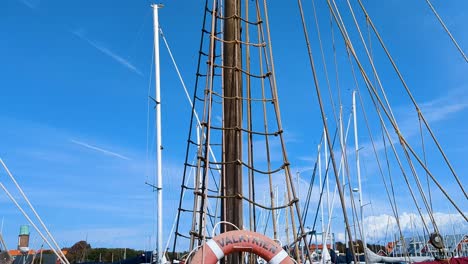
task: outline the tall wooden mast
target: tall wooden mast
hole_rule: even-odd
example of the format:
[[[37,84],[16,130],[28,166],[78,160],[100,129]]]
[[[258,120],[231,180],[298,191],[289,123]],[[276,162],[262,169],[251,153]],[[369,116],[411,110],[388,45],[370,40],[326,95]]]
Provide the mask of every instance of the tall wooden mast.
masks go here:
[[[236,227],[256,231],[256,213],[261,212],[270,215],[271,221],[260,222],[263,230],[278,239],[277,211],[279,207],[284,208],[289,207],[288,222],[291,226],[293,241],[297,241],[303,232],[303,225],[298,233],[297,225],[301,218],[285,148],[274,72],[274,68],[266,2],[243,0],[206,0],[197,72],[194,93],[194,100],[182,185],[173,250],[176,251],[177,239],[190,239],[190,251],[194,251],[219,232],[224,233],[232,230]],[[276,184],[281,184],[287,194],[287,201],[279,205],[275,201]],[[261,192],[270,194],[271,202],[263,204],[256,199],[256,189]],[[241,263],[240,254],[230,254],[226,256],[226,263],[233,264]],[[193,215],[189,231],[183,224],[185,214]],[[196,199],[188,199],[184,202],[184,193],[193,193]],[[195,177],[193,187],[189,186],[190,177]],[[195,138],[196,130],[200,130],[200,138]],[[256,258],[255,254],[247,254],[255,262]],[[280,150],[272,152],[272,148],[278,146]],[[249,210],[244,210],[242,205],[249,205]],[[249,14],[249,7],[253,7],[255,11]],[[196,112],[202,113],[199,121]],[[206,73],[201,69],[206,63]],[[255,64],[255,68],[251,67],[252,59]],[[250,222],[244,224],[244,218]],[[272,223],[274,228],[267,228]],[[292,208],[296,206],[296,214]],[[250,191],[243,192],[243,188]]]
[[[224,36],[223,45],[223,118],[224,122],[223,139],[223,159],[224,167],[222,179],[223,196],[228,198],[223,199],[222,206],[222,219],[241,228],[243,225],[243,217],[242,200],[237,198],[232,198],[242,193],[242,167],[239,161],[242,161],[242,138],[241,134],[242,120],[242,78],[241,71],[242,65],[240,41],[241,37],[240,10],[240,0],[224,0],[224,28],[223,32]],[[228,263],[239,263],[238,255],[233,255],[228,259]],[[223,231],[228,231],[233,228],[226,225]]]

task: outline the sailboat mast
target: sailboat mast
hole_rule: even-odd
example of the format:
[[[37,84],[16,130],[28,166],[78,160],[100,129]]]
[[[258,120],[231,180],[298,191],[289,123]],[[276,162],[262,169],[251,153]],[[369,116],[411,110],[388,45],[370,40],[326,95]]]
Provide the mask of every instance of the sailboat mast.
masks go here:
[[[363,220],[363,204],[362,191],[360,167],[359,150],[358,136],[357,123],[357,118],[356,111],[357,113],[356,104],[356,91],[353,91],[352,98],[353,121],[354,125],[354,139],[355,143],[356,161],[356,168],[358,181],[359,195],[359,199],[360,217],[359,221],[360,225],[363,247],[365,256],[367,262],[367,258],[366,247],[367,247],[365,231]]]
[[[163,242],[162,207],[162,158],[161,113],[160,84],[160,74],[159,51],[159,30],[158,9],[162,6],[155,4],[152,5],[153,10],[154,30],[154,53],[155,75],[155,97],[156,105],[155,109],[156,115],[156,166],[157,180],[156,184],[157,204],[157,239],[156,243],[157,259],[157,263],[160,264],[162,263],[163,255]]]
[[[222,205],[222,216],[224,220],[233,224],[240,228],[243,228],[243,219],[242,200],[237,198],[238,195],[242,195],[242,168],[238,161],[242,161],[242,138],[241,134],[242,120],[242,77],[240,69],[242,68],[241,51],[240,43],[241,37],[241,24],[240,26],[241,9],[240,0],[224,0],[224,14],[223,67],[223,117],[224,123],[223,138],[224,146],[223,161],[224,165],[223,176],[223,186],[224,197]],[[228,257],[228,263],[239,263],[240,259],[240,255],[234,254]],[[227,226],[222,231],[231,231],[233,227]]]
[[[231,197],[235,195],[242,194],[242,172],[240,164],[236,161],[242,160],[241,155],[241,132],[238,128],[242,127],[242,89],[241,62],[240,33],[241,35],[240,18],[240,0],[225,0],[224,8],[225,10],[224,15],[225,19],[224,26],[223,60],[224,64],[223,71],[224,104],[223,111],[224,127],[226,128],[223,133],[224,141],[224,162],[225,166],[224,173],[224,180],[225,196]],[[242,200],[235,198],[226,198],[224,201],[224,210],[225,220],[241,228],[242,228]]]
[[[321,226],[322,246],[326,245],[326,239],[325,235],[327,232],[325,231],[324,212],[324,204],[322,200],[320,204],[321,216]],[[322,177],[321,150],[321,144],[319,144],[318,149],[318,167],[319,181],[319,185],[320,191],[322,194],[324,190],[324,186],[322,183]]]

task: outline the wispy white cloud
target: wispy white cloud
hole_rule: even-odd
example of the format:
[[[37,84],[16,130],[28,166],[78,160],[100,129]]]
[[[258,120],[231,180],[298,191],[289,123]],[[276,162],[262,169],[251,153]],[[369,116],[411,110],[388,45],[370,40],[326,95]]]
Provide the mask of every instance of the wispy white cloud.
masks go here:
[[[34,9],[38,7],[40,3],[40,0],[17,0],[28,7],[32,9]]]
[[[107,47],[103,44],[89,38],[85,36],[85,33],[81,30],[74,30],[76,31],[72,31],[72,33],[81,39],[85,41],[90,45],[111,58],[115,61],[127,68],[131,71],[141,76],[143,75],[141,71],[129,61],[121,56],[112,51]]]
[[[429,101],[424,102],[419,104],[421,111],[429,123],[442,122],[450,118],[454,115],[467,109],[468,107],[468,94],[465,89],[454,89],[456,90],[449,91],[443,96],[435,98]],[[414,125],[415,119],[417,117],[417,113],[412,109],[415,109],[411,106],[400,110],[401,113],[403,113],[403,121],[401,122],[402,130],[404,131],[408,131],[409,136],[413,136],[419,132],[419,127]]]
[[[76,134],[46,124],[0,116],[5,128],[0,132],[2,155],[36,209],[62,246],[70,246],[77,241],[82,240],[88,235],[88,242],[93,245],[123,247],[144,248],[152,231],[151,226],[155,207],[154,194],[151,188],[144,184],[147,166],[154,172],[155,162],[146,162],[144,150],[125,145],[99,143],[99,139],[89,140]],[[164,193],[164,216],[165,230],[170,230],[173,218],[177,211],[179,191],[180,186],[183,164],[171,162],[169,155],[165,159],[163,171],[164,175],[164,188],[169,191]],[[13,245],[18,223],[27,223],[23,216],[4,193],[0,189],[0,219],[5,216],[4,232],[7,244]],[[20,198],[13,183],[5,178],[5,173],[0,169],[0,180],[12,193],[16,198]],[[38,248],[40,239],[36,232],[32,232],[31,245]],[[70,220],[68,215],[75,215],[74,219]]]
[[[69,141],[76,144],[98,152],[102,153],[106,155],[113,156],[122,159],[127,160],[131,160],[131,159],[121,154],[108,150],[83,142],[72,139]]]
[[[464,110],[468,107],[468,93],[463,89],[453,91],[443,97],[438,98],[428,102],[422,103],[420,106],[428,122],[433,122],[442,121],[454,114]]]
[[[468,93],[463,89],[457,89],[449,92],[444,96],[439,97],[429,101],[421,103],[419,105],[424,116],[430,125],[434,124],[438,122],[443,122],[452,116],[468,109]],[[412,137],[419,135],[419,125],[415,125],[418,121],[418,116],[413,107],[405,107],[397,110],[397,119],[399,120],[398,125],[404,136],[407,140]],[[372,142],[366,142],[361,144],[363,151],[361,152],[363,155],[372,156],[373,154]],[[377,135],[374,137],[375,141],[374,142],[376,151],[380,151],[384,149],[384,143],[381,139],[380,131]],[[393,143],[398,142],[398,138],[395,134],[391,134],[391,139]],[[393,131],[387,123],[387,128],[390,132]]]

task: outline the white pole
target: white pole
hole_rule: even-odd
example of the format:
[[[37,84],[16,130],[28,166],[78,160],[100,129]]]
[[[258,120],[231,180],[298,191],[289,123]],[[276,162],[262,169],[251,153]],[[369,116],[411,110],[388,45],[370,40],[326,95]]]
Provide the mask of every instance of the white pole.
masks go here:
[[[355,97],[356,95],[356,91],[353,91],[352,104],[353,113],[354,131],[355,148],[356,156],[356,165],[358,182],[359,194],[360,217],[360,225],[363,245],[364,249],[365,257],[367,260],[366,248],[367,244],[366,243],[366,238],[363,220],[363,204],[362,191],[361,178],[360,169],[359,150],[358,135],[357,124],[356,105],[356,101]]]
[[[155,84],[156,116],[156,148],[157,170],[157,181],[156,185],[157,191],[157,246],[156,250],[158,255],[157,263],[162,264],[163,256],[163,235],[162,212],[162,198],[163,194],[162,189],[162,151],[161,128],[161,110],[160,87],[160,74],[159,51],[159,32],[158,9],[162,6],[155,4],[152,5],[153,10],[154,26],[154,52],[155,74]]]
[[[324,152],[325,172],[326,184],[327,198],[326,196],[327,204],[327,214],[329,218],[331,214],[331,206],[334,206],[330,204],[330,190],[329,186],[328,167],[328,162],[329,158],[328,153],[328,144],[324,144]],[[324,141],[322,142],[327,142],[327,134],[324,129],[323,133],[324,137]],[[331,231],[331,223],[330,225],[330,233]]]
[[[319,187],[321,192],[323,192],[322,176],[322,170],[321,157],[320,144],[318,147],[318,165],[319,183]],[[323,204],[323,200],[320,205],[321,211],[322,230],[322,234],[324,231],[324,217]]]
[[[327,233],[325,237],[329,238],[328,237],[328,234],[332,234],[334,237],[332,230],[332,217],[334,209],[335,201],[337,190],[337,186],[335,185],[334,191],[331,200],[331,205],[330,209],[328,213],[328,225],[326,229]],[[342,155],[341,158],[339,165],[338,171],[338,175],[340,175],[341,174],[341,170],[344,169],[344,158]],[[348,122],[346,131],[345,136],[345,145],[347,140],[351,119],[351,114],[348,120]],[[325,144],[324,148],[325,152],[325,156],[327,157],[327,145]],[[324,131],[324,142],[326,142],[326,134]],[[345,239],[346,237],[346,231],[345,233]],[[327,160],[327,158],[324,159]],[[328,181],[328,176],[327,179]]]
[[[341,151],[341,161],[343,165],[343,169],[341,172],[342,178],[343,194],[346,195],[346,191],[345,186],[346,188],[345,171],[345,160],[344,145],[343,140],[344,142],[343,135],[343,130],[342,111],[342,105],[340,105],[339,116],[339,139]],[[346,250],[348,246],[347,239],[348,239],[347,235],[348,235],[346,231],[344,232],[345,236],[345,248]],[[346,229],[346,223],[345,221],[345,231]],[[338,181],[337,184],[339,184]],[[331,149],[330,152],[332,151]],[[341,162],[340,165],[341,167]]]
[[[343,166],[343,170],[341,171],[342,175],[342,181],[344,192],[345,195],[346,191],[344,187],[345,187],[346,183],[345,172],[346,172],[345,165],[346,167],[345,158],[345,154],[346,156],[345,149],[344,134],[343,127],[342,108],[344,107],[340,106],[339,119],[339,131],[340,143]]]
[[[318,148],[318,164],[319,184],[319,189],[322,196],[323,197],[323,193],[324,189],[322,184],[322,180],[321,155],[321,151],[320,149],[321,145],[319,145]],[[323,247],[326,243],[325,233],[324,218],[324,211],[323,206],[324,208],[323,198],[321,202],[320,204],[321,214],[321,219],[322,239],[322,245]]]

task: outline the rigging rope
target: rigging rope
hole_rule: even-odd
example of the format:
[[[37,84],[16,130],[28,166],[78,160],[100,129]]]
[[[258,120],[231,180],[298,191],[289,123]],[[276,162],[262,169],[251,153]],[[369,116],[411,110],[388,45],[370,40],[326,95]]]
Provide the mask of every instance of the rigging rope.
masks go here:
[[[384,145],[384,149],[385,157],[390,185],[392,193],[392,198],[391,198],[380,163],[374,141],[371,133],[370,126],[368,121],[366,112],[364,108],[364,104],[358,87],[357,91],[360,101],[360,103],[366,122],[367,127],[371,140],[373,147],[373,151],[377,161],[379,167],[379,171],[383,181],[390,204],[392,208],[392,211],[396,220],[397,225],[401,238],[403,235],[399,219],[398,208],[395,195],[394,188],[390,166],[385,136],[382,126],[380,128],[382,135],[382,140]],[[368,34],[370,57],[373,62],[374,61],[372,44],[370,26],[368,20],[366,16],[367,36]],[[357,88],[357,78],[354,71],[354,67],[352,66],[353,70],[353,74]],[[374,80],[373,85],[378,85],[375,74],[373,74]],[[373,104],[379,112],[377,105],[373,99]],[[351,64],[352,60],[348,51],[348,57]],[[405,255],[408,255],[407,249],[405,247]],[[373,206],[371,203],[371,208],[373,211]],[[375,228],[374,233],[377,232]]]
[[[434,14],[437,18],[440,23],[441,24],[448,35],[458,50],[467,63],[468,63],[468,58],[465,54],[462,49],[453,36],[446,25],[435,9],[433,5],[431,4],[430,0],[426,0],[426,2]]]
[[[2,188],[9,198],[15,205],[20,211],[24,216],[26,219],[33,227],[38,233],[41,237],[48,245],[61,262],[69,264],[69,263],[66,257],[64,258],[63,259],[62,255],[64,256],[63,252],[59,249],[57,252],[57,249],[53,246],[42,232],[32,220],[29,216],[19,204],[16,200],[12,195],[0,181],[0,188]],[[49,237],[53,239],[53,238],[49,236]],[[59,252],[61,252],[60,254],[58,253]]]
[[[380,111],[376,111],[379,117],[380,123],[382,130],[382,135],[384,143],[384,147],[386,148],[386,142],[385,138],[389,139],[388,140],[399,167],[402,173],[402,175],[407,185],[411,195],[414,203],[421,217],[421,220],[424,226],[428,233],[430,233],[427,224],[426,224],[422,213],[410,184],[406,173],[399,157],[387,128],[385,124],[382,116]],[[394,189],[393,185],[392,176],[389,177],[391,186],[393,201],[396,207],[396,202]],[[378,109],[377,105],[374,98],[368,89],[369,92],[375,107]],[[385,151],[388,169],[390,173],[387,152]],[[410,161],[408,156],[406,156],[407,159],[411,167],[412,167],[411,161]],[[402,145],[404,151],[406,145]],[[413,175],[415,175],[414,169],[412,171]],[[401,139],[399,143],[402,143]],[[421,195],[425,195],[422,192]],[[402,233],[400,237],[403,237]],[[435,222],[432,223],[435,225]]]
[[[426,150],[425,149],[424,137],[422,128],[422,124],[420,115],[418,112],[418,118],[419,128],[421,140],[421,144],[423,155],[424,164],[427,166]],[[430,185],[429,177],[427,173],[425,173],[426,175],[427,188],[429,196],[429,202],[431,210],[432,212],[433,208],[432,201],[432,197]]]
[[[398,127],[388,110],[384,107],[384,103],[382,101],[375,88],[370,81],[369,78],[364,69],[352,46],[351,41],[344,30],[340,27],[339,27],[346,44],[351,46],[350,50],[353,57],[357,64],[366,84],[372,91],[382,109],[389,120],[400,140],[400,143],[406,145],[412,154],[417,160],[418,162],[430,176],[431,178],[444,195],[463,217],[468,221],[468,219],[445,190],[440,184],[437,180],[427,168],[414,150],[408,143],[400,132]],[[338,24],[338,19],[333,11],[335,20]],[[329,8],[332,8],[329,3]]]
[[[30,201],[19,185],[14,177],[11,173],[6,165],[0,157],[0,162],[10,178],[22,196],[29,206],[39,222],[44,229],[46,233],[52,241],[54,245],[55,245],[57,249],[61,249],[56,241],[46,226]],[[66,264],[70,264],[64,254],[61,250],[59,250],[60,254],[63,258],[64,259]],[[4,190],[7,192],[6,188]]]
[[[210,43],[209,45],[210,49],[208,62],[208,68],[206,88],[208,92],[204,93],[204,109],[203,111],[204,123],[207,122],[207,127],[211,127],[211,114],[212,110],[211,106],[212,98],[212,94],[214,66],[215,52],[214,54],[215,42],[214,35],[216,31],[216,22],[217,2],[213,1],[211,17]],[[204,143],[205,149],[199,146],[197,153],[197,171],[196,175],[197,179],[196,192],[198,191],[200,179],[199,177],[202,176],[201,183],[201,193],[204,194],[207,184],[207,180],[206,174],[209,170],[209,158],[208,151],[211,138],[210,137],[211,131],[205,127],[206,131],[201,133],[207,135],[204,138]],[[206,236],[206,231],[205,227],[206,219],[206,211],[207,202],[202,197],[199,208],[198,199],[194,199],[194,209],[201,208],[202,212],[199,216],[198,223],[198,232],[204,239]],[[191,230],[195,232],[196,220],[196,214],[194,214],[192,218],[192,226]],[[194,248],[194,236],[191,234],[191,240],[190,247]],[[199,174],[202,164],[204,162],[203,167],[203,175]],[[202,161],[202,156],[207,160]],[[201,244],[200,239],[197,244]]]
[[[265,134],[265,145],[266,159],[268,166],[268,171],[271,171],[271,160],[269,146],[269,140],[266,133],[268,130],[268,124],[266,114],[267,112],[266,103],[264,100],[262,104],[262,109],[264,125],[263,130],[264,128]],[[275,206],[275,202],[273,189],[272,176],[270,172],[268,175],[268,184],[270,196],[270,204],[273,209]],[[262,53],[263,49],[259,49],[258,51],[260,74],[264,76],[264,71],[263,58]],[[260,41],[264,42],[264,33],[262,25],[258,23],[257,28],[257,37]],[[274,238],[275,240],[277,237],[277,227],[276,218],[272,217],[273,230]],[[261,81],[261,90],[262,98],[265,98],[266,91],[265,90],[265,81],[263,78]],[[256,17],[258,21],[260,18],[260,10],[259,12],[260,7],[258,1],[256,3]],[[274,210],[270,213],[275,214]],[[250,60],[249,62],[249,68],[250,66]],[[267,67],[268,72],[268,64]],[[274,102],[272,99],[272,103]],[[266,230],[266,224],[265,227]]]
[[[264,0],[263,3],[266,28],[266,32],[268,43],[269,43],[268,48],[269,61],[267,56],[266,58],[267,66],[270,65],[272,74],[275,72],[273,57],[272,44],[269,26],[269,21],[268,10],[266,0]],[[282,130],[281,118],[279,109],[279,105],[277,91],[276,79],[274,73],[270,76],[269,76],[271,92],[273,97],[275,101],[274,106],[276,119],[277,123],[277,127]],[[285,170],[286,182],[286,186],[289,200],[296,200],[297,198],[296,191],[294,187],[293,180],[290,171],[289,165],[286,165]],[[294,205],[298,219],[300,230],[303,235],[305,231],[304,226],[300,220],[301,214],[299,203],[296,202]],[[284,139],[282,134],[279,135],[283,158],[286,164],[288,160],[285,147]],[[293,209],[291,205],[290,210],[291,223],[293,230],[297,230],[296,225]],[[306,251],[306,261],[307,259],[311,260],[309,249],[307,246]],[[299,261],[298,247],[296,247],[296,252],[297,260]],[[297,240],[296,232],[293,232],[294,239]],[[306,238],[304,236],[303,240],[306,242]],[[257,12],[259,15],[259,8]],[[258,6],[258,0],[257,3]]]
[[[363,36],[360,28],[355,16],[353,9],[349,0],[347,0],[348,6],[353,18],[356,27],[359,33],[361,41],[364,46],[366,53],[378,82],[381,90],[387,103],[387,106],[393,118],[393,123],[394,121],[396,125],[396,121],[391,111],[391,107],[386,99],[383,87],[381,85],[380,79],[376,71],[373,61],[372,57],[368,49]],[[435,228],[437,230],[436,224],[432,217],[432,213],[430,209],[427,205],[427,201],[424,193],[422,188],[421,187],[420,182],[410,158],[407,154],[406,148],[403,148],[404,152],[405,150],[406,157],[411,168],[414,177],[422,197],[432,221]]]
[[[197,113],[194,107],[194,105],[189,95],[188,90],[183,79],[178,66],[173,55],[167,40],[163,32],[161,26],[159,29],[160,34],[166,47],[172,62],[177,74],[185,93],[187,99],[192,109],[192,111],[196,119],[197,123],[198,126],[202,126]],[[209,148],[209,152],[214,161],[216,162],[216,158],[210,145]],[[212,177],[214,181],[215,186],[218,187],[218,183],[217,183],[212,170],[210,170],[210,174]],[[221,169],[217,164],[215,170],[219,171],[219,173]],[[216,209],[217,211],[217,207],[216,205]],[[205,134],[202,135],[205,136]]]
[[[151,98],[150,94],[152,78],[153,75],[151,73],[153,72],[154,58],[154,45],[153,43],[152,56],[150,66],[149,83],[148,81],[147,98],[148,98],[147,103],[147,110],[146,131],[146,162],[144,163],[148,164],[149,162],[149,144],[150,146],[149,140],[150,120],[149,122],[150,116],[150,98]],[[146,182],[149,182],[149,174],[150,174],[149,170],[150,170],[149,166],[147,166],[146,177]],[[151,137],[153,141],[152,140],[151,145],[153,145],[154,141],[154,137]],[[156,225],[153,225],[153,229],[154,227]]]
[[[382,179],[391,208],[392,212],[395,217],[400,234],[401,237],[404,237],[402,232],[398,214],[397,205],[395,198],[394,188],[393,187],[393,183],[390,171],[389,159],[387,153],[386,141],[382,129],[382,135],[384,146],[386,160],[388,173],[389,174],[390,184],[392,192],[393,202],[392,201],[388,187],[385,179],[380,161],[372,134],[363,101],[361,96],[358,82],[354,67],[351,58],[349,49],[347,49],[347,55],[351,70],[352,75],[355,83],[357,93],[359,97],[359,100],[362,111],[368,132],[372,146],[373,152],[375,156],[379,170],[380,175]],[[374,100],[372,99],[377,112],[380,112]],[[405,250],[405,255],[407,255],[406,248]],[[370,37],[369,40],[370,43]]]
[[[358,30],[363,44],[366,49],[366,52],[369,58],[376,77],[388,107],[388,111],[390,111],[391,118],[388,114],[387,110],[381,105],[383,109],[389,118],[396,130],[400,138],[403,137],[398,132],[398,127],[397,129],[396,121],[391,111],[390,105],[389,105],[384,91],[381,86],[380,80],[374,67],[372,59],[367,48],[358,24],[355,18],[354,13],[350,4],[348,0],[347,2],[353,16],[354,21]],[[368,79],[366,79],[366,75],[355,54],[354,49],[345,28],[344,24],[342,20],[335,2],[333,1],[335,8],[341,23],[340,30],[345,40],[346,45],[347,45],[358,63],[361,72],[365,78],[367,86],[372,85]],[[414,196],[410,186],[404,173],[403,168],[400,166],[404,175],[414,201],[417,204]],[[375,90],[373,90],[377,99],[379,100],[379,103],[381,103],[380,99]],[[399,163],[400,164],[400,162],[397,156],[390,138],[391,144],[396,156]],[[337,23],[339,22],[333,10],[333,14]],[[415,174],[413,169],[413,174],[417,180],[417,175]],[[383,121],[380,115],[380,111],[379,116],[383,125]],[[421,218],[422,216],[418,206],[418,211],[420,212]],[[330,9],[332,9],[330,3],[329,5]],[[422,192],[423,197],[424,199],[424,195]],[[423,222],[425,220],[422,218]],[[435,225],[435,221],[433,224]]]
[[[377,148],[371,131],[369,122],[364,105],[360,92],[358,85],[357,87],[357,93],[359,97],[359,100],[363,115],[366,125],[370,139],[374,155],[379,169],[379,173],[382,179],[389,202],[394,216],[396,220],[397,226],[401,237],[403,237],[399,216],[397,204],[395,199],[395,195],[393,185],[393,181],[392,181],[387,153],[386,141],[383,132],[382,128],[382,134],[386,159],[390,181],[392,193],[392,197],[390,196],[390,192],[385,178],[380,160],[377,152]],[[391,200],[393,196],[393,201]],[[354,75],[354,69],[353,72]]]
[[[318,218],[318,213],[321,206],[322,200],[325,184],[329,174],[328,172],[330,168],[329,164],[331,163],[331,158],[329,157],[326,161],[327,167],[326,165],[325,175],[322,183],[320,187],[320,192],[319,199],[317,203],[317,208],[315,212],[315,215],[312,227],[312,230],[315,230],[316,223]],[[335,134],[333,141],[333,147],[335,144],[336,135],[338,134],[338,129],[337,131],[336,129]],[[340,173],[342,168],[341,164],[343,164],[343,158],[340,162],[340,165],[338,173]],[[305,220],[304,218],[304,222],[305,224]]]
[[[391,111],[391,107],[386,98],[385,93],[374,65],[372,57],[368,49],[363,36],[361,30],[357,21],[352,7],[349,0],[347,0],[348,6],[353,18],[356,27],[359,33],[361,41],[365,48],[367,56],[369,60],[376,78],[379,86],[383,94],[389,111],[396,126],[396,121]],[[420,182],[409,156],[407,154],[406,149],[403,145],[403,150],[405,151],[406,157],[411,169],[413,175],[416,181],[421,195],[423,199],[425,206],[427,203],[423,190],[421,189]],[[421,218],[427,230],[427,226],[424,222],[423,214],[422,215],[413,193],[408,182],[406,178],[406,174],[403,171],[402,166],[401,169],[406,180],[412,196],[415,203],[421,216]],[[432,213],[426,205],[426,209],[427,209],[434,227],[437,230],[436,224],[432,216]],[[393,182],[391,176],[390,181],[392,188],[392,193],[395,205],[396,204],[395,197],[393,189]],[[382,126],[384,126],[384,123],[380,115],[380,112],[378,111]],[[393,150],[393,144],[390,138],[389,140]],[[395,156],[397,156],[396,152],[394,151]],[[346,29],[344,29],[344,30],[346,34]],[[387,166],[388,164],[388,158],[387,160]],[[337,9],[336,3],[335,8]],[[348,44],[352,45],[351,43]]]
[[[304,204],[304,212],[302,220],[305,226],[305,223],[307,218],[312,191],[313,187],[313,183],[315,179],[317,166],[321,165],[319,160],[320,154],[320,148],[324,140],[325,135],[323,133],[321,142],[318,151],[317,160],[315,163],[313,172],[306,200],[306,204]],[[312,225],[312,230],[315,230],[315,226],[318,214],[318,210],[320,207],[324,188],[328,178],[328,171],[330,167],[329,164],[331,163],[331,159],[326,157],[325,156],[326,161],[326,165],[325,176],[321,185],[320,183],[320,193],[317,210],[315,215],[314,222],[313,227]],[[334,135],[333,142],[333,146],[335,145],[336,135],[337,137],[338,130],[336,130]],[[341,164],[340,166],[340,171],[341,169]],[[321,171],[320,167],[319,168]]]
[[[204,34],[206,34],[205,26],[207,18],[208,10],[208,0],[205,0],[205,10],[203,18],[202,27],[202,31],[199,50],[198,60],[195,83],[195,90],[193,94],[193,99],[191,115],[190,121],[189,132],[189,138],[191,138],[192,134],[194,116],[196,116],[199,123],[198,115],[196,115],[195,108],[196,97],[200,75],[200,62],[203,55],[201,51],[202,51],[204,41]],[[184,193],[184,188],[181,188],[178,209],[179,207],[177,218],[176,229],[175,231],[176,235],[174,238],[172,253],[175,254],[176,247],[177,243],[177,237],[180,236],[179,232],[180,216],[182,205],[182,197]],[[188,163],[189,155],[190,143],[188,143],[186,148],[185,163],[186,164]],[[185,182],[186,177],[187,173],[187,166],[184,166],[183,177],[182,181]],[[192,244],[192,240],[190,247],[193,249]],[[193,239],[191,235],[190,239]]]
[[[451,172],[465,196],[468,200],[468,195],[465,190],[460,180],[453,167],[450,163],[441,146],[432,130],[424,116],[420,110],[419,106],[416,102],[400,71],[389,52],[371,18],[364,6],[361,0],[357,0],[360,6],[365,15],[367,20],[372,28],[381,45],[399,78],[407,93],[412,102],[429,132],[433,140]],[[426,170],[428,169],[423,166]]]
[[[375,65],[368,49],[362,33],[349,0],[346,1],[350,9],[352,16],[353,20],[355,24],[360,37],[360,39],[366,52],[367,57],[369,60],[374,76],[376,79],[378,84],[378,88],[380,88],[380,92],[382,93],[386,106],[391,117],[393,121],[396,125],[396,119],[394,116],[393,112],[386,94],[379,76],[376,69]],[[334,0],[332,0],[336,11],[336,14],[335,14],[341,23],[341,30],[344,37],[347,41],[346,43],[350,51],[355,55],[355,50],[348,33],[338,8]]]
[[[313,13],[314,15],[315,22],[319,44],[322,60],[325,76],[328,89],[329,95],[334,117],[336,123],[338,123],[338,117],[337,119],[336,109],[333,98],[331,86],[326,62],[323,47],[320,29],[317,13],[316,11],[315,0],[312,0]],[[337,83],[337,87],[339,90],[338,75],[338,71],[336,71]],[[336,52],[334,44],[334,39],[333,41],[333,49],[336,59]],[[335,59],[335,63],[337,63],[336,61]]]
[[[254,171],[249,169],[248,172],[248,188],[249,198],[255,202],[255,187]],[[248,162],[249,166],[254,167],[253,154],[253,135],[248,133],[247,142],[247,148]],[[249,224],[250,230],[257,231],[256,222],[256,208],[254,204],[249,204]],[[252,121],[252,102],[250,99],[247,103],[247,128],[250,132],[253,126]],[[248,74],[246,77],[246,87],[247,97],[250,98],[252,97],[251,90],[251,76]],[[246,71],[250,73],[250,46],[246,46]],[[251,23],[246,23],[245,26],[246,37],[246,42],[250,42],[250,36],[249,29]],[[245,16],[249,19],[249,7],[248,0],[246,0],[245,7]]]
[[[318,146],[318,149],[317,158],[315,162],[313,170],[311,179],[310,181],[308,190],[304,205],[302,220],[305,226],[305,223],[307,218],[311,197],[313,188],[313,184],[315,181],[317,166],[319,166],[319,171],[321,170],[320,165],[321,165],[319,160],[320,158],[320,154],[322,145],[324,142],[324,136],[322,132],[321,140]]]
[[[334,172],[341,203],[347,231],[350,240],[352,240],[352,234],[351,232],[347,214],[346,205],[344,200],[344,196],[343,191],[339,183],[339,178],[338,171],[335,160],[331,142],[329,136],[329,131],[323,104],[316,71],[308,34],[301,0],[298,0],[298,4],[301,17],[303,30],[308,53],[309,60],[313,76],[315,89],[317,96],[321,112],[323,125],[327,136],[327,145],[329,146],[333,169]],[[351,242],[351,248],[352,252],[355,252],[354,246]],[[358,263],[357,258],[354,254],[355,262]]]
[[[325,231],[325,237],[326,239],[331,231],[332,218],[335,202],[336,195],[338,188],[341,184],[339,183],[335,185],[335,189],[333,193],[331,205],[333,206],[329,209],[328,218],[328,222],[327,227]],[[345,160],[342,153],[339,167],[338,171],[338,175],[341,174],[342,169],[344,168],[345,164],[344,165]],[[329,179],[328,178],[328,167],[329,169],[328,163],[326,163],[325,180]],[[348,121],[347,129],[345,137],[346,139],[348,134],[349,129],[350,121],[351,115]],[[338,128],[335,133],[335,135],[336,136],[338,132]],[[335,137],[334,138],[333,143],[335,143]],[[328,194],[328,188],[327,190],[327,196]],[[329,163],[330,161],[332,159],[329,159]]]
[[[194,107],[194,105],[189,95],[188,90],[183,79],[178,66],[173,55],[166,38],[163,32],[161,27],[160,29],[160,33],[164,43],[166,47],[172,62],[177,74],[185,93],[187,99],[191,107],[195,117],[198,125],[201,126],[201,123],[197,113]],[[210,146],[209,148],[210,154],[216,162],[216,158]]]

